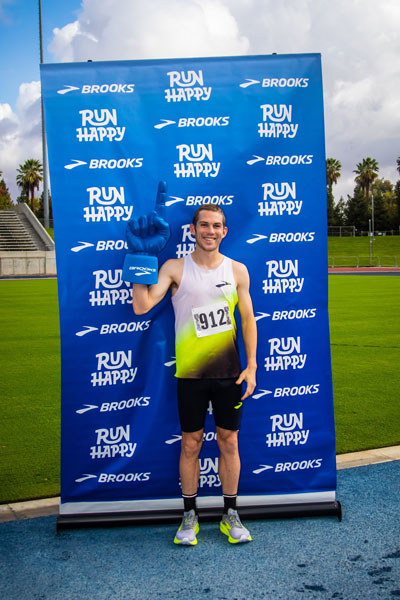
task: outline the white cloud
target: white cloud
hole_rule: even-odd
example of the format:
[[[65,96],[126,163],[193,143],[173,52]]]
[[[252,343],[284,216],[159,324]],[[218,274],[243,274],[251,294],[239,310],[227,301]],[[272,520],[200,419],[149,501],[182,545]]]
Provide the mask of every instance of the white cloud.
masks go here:
[[[340,159],[343,168],[342,175],[334,189],[336,199],[353,192],[355,176],[352,172],[358,162],[368,156],[375,157],[380,165],[380,174],[395,182],[398,178],[396,159],[400,154],[398,141],[400,137],[400,95],[398,91],[398,84],[400,77],[400,35],[400,3],[396,0],[316,0],[226,0],[240,26],[241,33],[250,39],[250,53],[299,53],[318,52],[322,54],[327,155]]]
[[[342,176],[334,190],[336,199],[351,193],[354,187],[354,167],[366,156],[376,158],[381,168],[380,174],[395,182],[397,178],[396,159],[400,154],[398,143],[400,136],[400,95],[397,90],[400,74],[400,35],[400,4],[397,0],[220,0],[148,0],[144,3],[130,0],[83,0],[76,21],[55,29],[50,49],[56,62],[74,61],[134,59],[224,55],[320,52],[322,56],[327,154],[341,160]],[[0,117],[0,132],[4,126],[10,136],[18,118],[19,127],[17,137],[26,130],[32,136],[35,130],[39,136],[35,147],[40,146],[40,135],[30,111],[37,115],[39,110],[33,97],[29,99],[28,90],[22,91],[16,115]],[[32,84],[28,84],[30,93],[35,94]]]
[[[11,107],[7,104],[0,104],[0,167],[12,198],[15,202],[20,192],[16,184],[16,170],[27,158],[36,158],[42,161],[41,134],[40,89],[40,82],[25,83],[20,86],[16,112],[12,111]]]
[[[18,128],[18,120],[16,116],[13,112],[9,104],[0,104],[0,139],[11,136],[15,133]]]
[[[78,21],[65,25],[62,29],[56,28],[53,31],[54,37],[49,48],[57,62],[72,62],[74,58],[73,54],[74,50],[71,42],[80,34],[80,26]]]
[[[238,25],[225,2],[217,0],[151,0],[145,3],[134,3],[129,0],[84,0],[77,22],[67,25],[61,29],[54,30],[54,38],[50,46],[50,50],[58,61],[69,61],[133,59],[244,54],[249,50],[249,42],[239,31]]]

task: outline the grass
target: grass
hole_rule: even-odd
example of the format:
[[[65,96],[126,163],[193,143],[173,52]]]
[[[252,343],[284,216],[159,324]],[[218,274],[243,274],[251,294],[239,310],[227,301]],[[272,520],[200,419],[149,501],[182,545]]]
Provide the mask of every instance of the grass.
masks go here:
[[[337,449],[339,453],[400,444],[400,408],[399,397],[400,377],[398,365],[400,364],[400,327],[399,310],[400,276],[382,276],[334,275],[329,277],[329,297],[333,386],[334,394]]]
[[[0,300],[1,304],[0,329],[2,333],[0,341],[0,353],[2,357],[0,369],[0,398],[1,406],[0,429],[0,502],[57,495],[59,491],[60,389],[60,352],[56,280],[29,280],[23,281],[0,281]]]
[[[367,235],[362,237],[328,237],[328,246],[329,266],[365,266],[369,266],[370,246],[370,239]],[[375,236],[374,249],[374,259],[370,264],[380,266],[376,259],[379,257],[382,266],[395,266],[397,256],[397,266],[400,266],[400,236]],[[357,265],[356,256],[359,260],[359,265]],[[336,260],[333,265],[333,258]]]
[[[342,237],[330,236],[328,239],[328,255],[342,255],[340,256],[351,255],[369,255],[369,249],[370,241],[368,236],[352,237]],[[400,258],[400,235],[395,235],[393,236],[375,236],[375,254],[388,255],[398,255]]]
[[[31,280],[26,281],[0,281],[0,298],[2,309],[0,315],[0,348],[2,359],[0,370],[1,415],[0,420],[0,503],[35,498],[59,495],[59,454],[60,420],[59,413],[60,383],[59,338],[56,280]],[[400,420],[399,407],[400,321],[398,315],[399,306],[400,276],[361,276],[331,275],[329,279],[333,382],[335,404],[337,452],[341,453],[391,445],[400,443],[399,425]]]

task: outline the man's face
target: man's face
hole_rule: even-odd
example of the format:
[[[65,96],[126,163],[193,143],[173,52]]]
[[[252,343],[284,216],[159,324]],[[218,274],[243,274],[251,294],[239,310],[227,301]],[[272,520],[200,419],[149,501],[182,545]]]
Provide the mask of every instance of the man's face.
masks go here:
[[[198,221],[196,225],[190,224],[190,232],[195,235],[197,245],[202,249],[206,251],[213,251],[218,249],[222,239],[226,236],[228,229],[223,224],[223,215],[218,212],[209,211],[205,209],[200,211]]]

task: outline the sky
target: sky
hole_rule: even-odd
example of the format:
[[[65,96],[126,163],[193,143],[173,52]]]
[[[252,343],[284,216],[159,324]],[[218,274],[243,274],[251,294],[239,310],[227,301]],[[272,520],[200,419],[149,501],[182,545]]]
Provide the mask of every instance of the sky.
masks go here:
[[[400,155],[400,0],[267,0],[61,0],[42,0],[43,48],[45,63],[82,61],[264,54],[321,53],[323,70],[326,146],[326,156],[338,159],[342,165],[342,174],[334,190],[335,200],[353,193],[356,164],[369,156],[376,159],[380,167],[379,175],[395,183],[399,177],[396,168],[396,160]],[[15,182],[17,167],[28,158],[42,159],[40,113],[38,0],[0,0],[0,167],[13,200],[20,194]]]

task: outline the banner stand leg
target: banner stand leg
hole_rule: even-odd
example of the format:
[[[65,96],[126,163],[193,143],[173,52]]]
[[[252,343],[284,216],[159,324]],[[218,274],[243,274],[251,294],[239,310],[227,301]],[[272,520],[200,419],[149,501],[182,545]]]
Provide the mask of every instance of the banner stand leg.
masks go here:
[[[138,526],[147,525],[179,523],[182,517],[182,510],[173,510],[159,511],[141,511],[106,513],[84,513],[58,516],[56,528],[58,533],[60,530],[93,527]],[[257,506],[240,506],[239,511],[242,519],[276,519],[310,517],[336,516],[340,522],[342,518],[342,507],[339,501],[330,502]],[[219,521],[221,517],[221,508],[199,508],[199,521]]]

